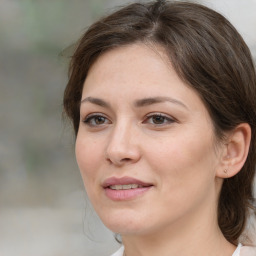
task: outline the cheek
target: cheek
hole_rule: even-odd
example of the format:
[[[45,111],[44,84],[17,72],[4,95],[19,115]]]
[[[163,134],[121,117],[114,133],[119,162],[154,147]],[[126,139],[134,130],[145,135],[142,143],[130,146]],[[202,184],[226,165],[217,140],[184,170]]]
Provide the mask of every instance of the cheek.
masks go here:
[[[201,183],[208,183],[214,181],[214,173],[217,159],[215,153],[211,136],[207,136],[203,137],[196,133],[194,136],[177,136],[171,140],[169,140],[162,144],[154,147],[155,151],[154,156],[151,161],[154,169],[157,170],[162,180],[166,190],[168,189],[175,190],[174,188],[177,188],[177,190],[190,188],[197,190],[197,186],[201,185]]]
[[[97,173],[97,167],[100,162],[99,160],[101,156],[101,151],[98,143],[89,139],[84,139],[82,136],[78,135],[77,137],[75,149],[77,163],[81,173],[84,183],[85,187],[87,188],[89,184],[94,183]]]
[[[212,201],[214,197],[215,179],[213,163],[215,160],[214,152],[209,140],[202,143],[197,140],[188,138],[183,140],[179,140],[180,144],[175,144],[170,142],[165,144],[164,149],[158,149],[155,146],[155,158],[151,161],[151,165],[155,170],[155,174],[157,172],[159,188],[161,195],[158,197],[162,198],[160,203],[158,214],[167,214],[167,219],[171,212],[174,219],[175,218],[186,213],[206,203],[208,201]]]

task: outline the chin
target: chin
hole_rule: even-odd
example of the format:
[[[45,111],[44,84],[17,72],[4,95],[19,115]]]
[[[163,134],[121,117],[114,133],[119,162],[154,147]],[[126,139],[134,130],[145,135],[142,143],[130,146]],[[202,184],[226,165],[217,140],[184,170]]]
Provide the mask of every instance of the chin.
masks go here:
[[[105,216],[100,216],[101,219],[105,226],[113,232],[116,233],[123,235],[139,234],[143,233],[144,230],[145,232],[145,228],[144,221],[139,221],[142,219],[136,216],[137,215],[130,216],[126,214],[118,214],[117,216],[115,215],[109,216],[111,215]]]

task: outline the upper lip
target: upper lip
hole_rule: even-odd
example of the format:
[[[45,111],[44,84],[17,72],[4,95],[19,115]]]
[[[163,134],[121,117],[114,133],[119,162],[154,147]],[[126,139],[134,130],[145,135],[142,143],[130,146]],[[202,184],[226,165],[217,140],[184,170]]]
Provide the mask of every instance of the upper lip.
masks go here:
[[[136,179],[132,177],[125,176],[120,178],[114,177],[107,178],[106,181],[105,179],[102,185],[104,189],[105,188],[115,185],[121,185],[136,184],[147,187],[150,186],[154,185],[150,183],[149,183]]]

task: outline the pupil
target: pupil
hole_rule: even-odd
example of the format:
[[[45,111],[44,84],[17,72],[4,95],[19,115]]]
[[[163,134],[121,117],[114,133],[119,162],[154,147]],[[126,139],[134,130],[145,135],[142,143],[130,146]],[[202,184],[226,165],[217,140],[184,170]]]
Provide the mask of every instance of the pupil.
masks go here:
[[[97,117],[95,121],[97,124],[103,124],[105,120],[105,118],[103,117]]]
[[[164,117],[160,116],[157,116],[153,117],[153,120],[155,124],[160,124],[164,122]]]

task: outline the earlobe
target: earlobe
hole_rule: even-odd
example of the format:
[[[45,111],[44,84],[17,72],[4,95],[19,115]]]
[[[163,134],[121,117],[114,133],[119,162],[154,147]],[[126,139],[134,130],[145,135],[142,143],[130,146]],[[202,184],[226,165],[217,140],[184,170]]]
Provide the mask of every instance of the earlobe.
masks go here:
[[[248,153],[250,145],[251,135],[251,128],[249,124],[245,123],[241,123],[231,132],[228,135],[227,143],[225,144],[225,148],[221,157],[221,163],[217,171],[216,172],[216,176],[220,178],[229,178],[235,176],[242,168],[247,158]]]

